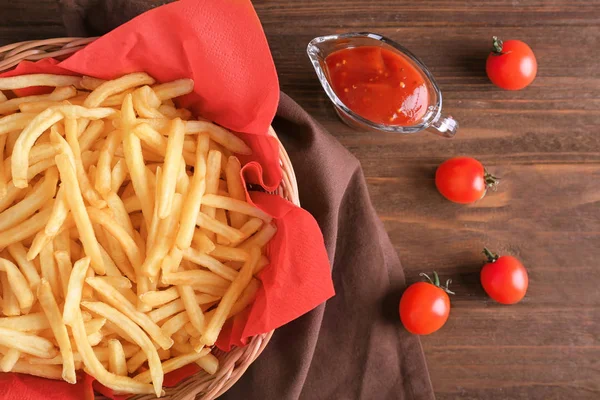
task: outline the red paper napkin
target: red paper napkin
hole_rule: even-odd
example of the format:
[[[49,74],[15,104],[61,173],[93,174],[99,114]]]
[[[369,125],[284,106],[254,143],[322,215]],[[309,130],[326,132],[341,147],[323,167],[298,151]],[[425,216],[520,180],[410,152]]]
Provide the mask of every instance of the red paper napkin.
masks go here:
[[[264,34],[250,1],[244,0],[201,1],[196,0],[183,0],[148,11],[99,39],[63,62],[48,59],[35,63],[23,62],[14,70],[0,76],[9,76],[42,72],[75,75],[83,74],[108,79],[132,72],[145,71],[162,82],[182,78],[194,78],[195,91],[181,100],[182,105],[232,130],[245,133],[239,135],[253,148],[253,156],[242,158],[244,179],[273,191],[281,180],[277,140],[267,135],[268,128],[274,116],[279,96],[277,76]],[[272,263],[259,274],[263,284],[253,305],[227,326],[216,344],[226,351],[233,345],[243,345],[248,337],[275,329],[307,312],[334,295],[329,264],[321,233],[315,220],[308,212],[275,195],[253,193],[249,200],[274,217],[278,230],[267,251]],[[0,374],[0,398],[13,400],[32,399],[81,399],[90,396],[93,378],[88,378],[76,385],[15,374]],[[169,383],[175,383],[196,372],[195,366],[169,374]],[[41,91],[45,88],[31,88],[18,95]],[[110,395],[105,389],[94,385],[98,390]]]

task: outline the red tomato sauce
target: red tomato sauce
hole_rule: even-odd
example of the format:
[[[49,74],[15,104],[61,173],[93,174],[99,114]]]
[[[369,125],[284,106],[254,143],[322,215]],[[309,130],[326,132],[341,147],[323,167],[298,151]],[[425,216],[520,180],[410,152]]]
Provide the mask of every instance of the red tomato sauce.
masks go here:
[[[374,122],[387,125],[410,126],[418,123],[427,110],[429,99],[429,93],[422,73],[401,55],[386,49],[374,46],[359,47],[342,49],[332,53],[325,60],[329,75],[330,84],[337,95],[346,106],[359,115]]]

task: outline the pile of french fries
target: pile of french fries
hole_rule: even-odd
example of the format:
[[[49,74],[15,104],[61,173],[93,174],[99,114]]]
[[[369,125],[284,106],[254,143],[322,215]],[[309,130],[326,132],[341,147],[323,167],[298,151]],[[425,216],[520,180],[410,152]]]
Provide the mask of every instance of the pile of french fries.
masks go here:
[[[263,251],[276,230],[270,216],[247,202],[237,154],[251,154],[251,150],[238,136],[206,120],[193,120],[190,111],[176,107],[173,99],[193,91],[193,81],[186,79],[158,84],[146,73],[133,73],[108,82],[94,78],[37,74],[0,79],[0,280],[1,284],[0,369],[76,383],[78,370],[83,370],[118,393],[163,395],[163,374],[194,362],[211,375],[218,371],[218,360],[210,352],[226,320],[240,312],[252,302],[260,283],[254,276],[269,263]],[[14,97],[10,91],[33,86],[47,86],[55,88],[50,94]]]

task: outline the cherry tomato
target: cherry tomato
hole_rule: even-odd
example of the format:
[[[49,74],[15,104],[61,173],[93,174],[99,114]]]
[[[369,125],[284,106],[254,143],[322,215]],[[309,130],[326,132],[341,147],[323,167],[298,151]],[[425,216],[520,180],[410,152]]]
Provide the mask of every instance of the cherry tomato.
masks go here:
[[[456,157],[443,162],[438,168],[436,172],[435,182],[438,190],[444,197],[453,202],[464,204],[472,203],[482,198],[485,194],[488,188],[495,190],[499,182],[499,179],[488,173],[479,161],[473,158],[467,157]]]
[[[483,253],[488,257],[489,263],[485,264],[481,271],[480,278],[483,288],[490,297],[501,304],[513,304],[518,302],[525,296],[528,286],[528,275],[526,269],[519,260],[511,256],[499,256],[491,252],[486,248]]]
[[[508,90],[520,90],[532,83],[536,76],[537,72],[537,62],[534,54],[531,48],[525,43],[518,40],[511,40],[503,42],[494,36],[493,41],[494,50],[488,56],[486,64],[486,71],[489,78],[496,86]]]
[[[450,310],[450,301],[447,293],[455,294],[448,289],[448,284],[452,281],[448,280],[445,287],[440,286],[439,278],[436,272],[434,272],[434,282],[425,274],[420,274],[428,278],[429,282],[420,282],[410,285],[403,294],[400,301],[399,308],[400,317],[403,324],[408,331],[414,334],[425,335],[432,333],[440,329],[446,322],[448,318]]]

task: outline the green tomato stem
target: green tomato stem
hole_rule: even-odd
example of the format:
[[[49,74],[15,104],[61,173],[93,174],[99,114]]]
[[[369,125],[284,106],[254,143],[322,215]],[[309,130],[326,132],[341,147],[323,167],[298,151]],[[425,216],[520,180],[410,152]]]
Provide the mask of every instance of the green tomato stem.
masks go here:
[[[499,55],[504,54],[502,53],[503,45],[503,41],[498,38],[497,36],[493,36],[493,53]]]
[[[498,254],[492,252],[488,249],[484,247],[483,254],[485,254],[488,259],[488,262],[493,263],[497,261],[499,257]]]

